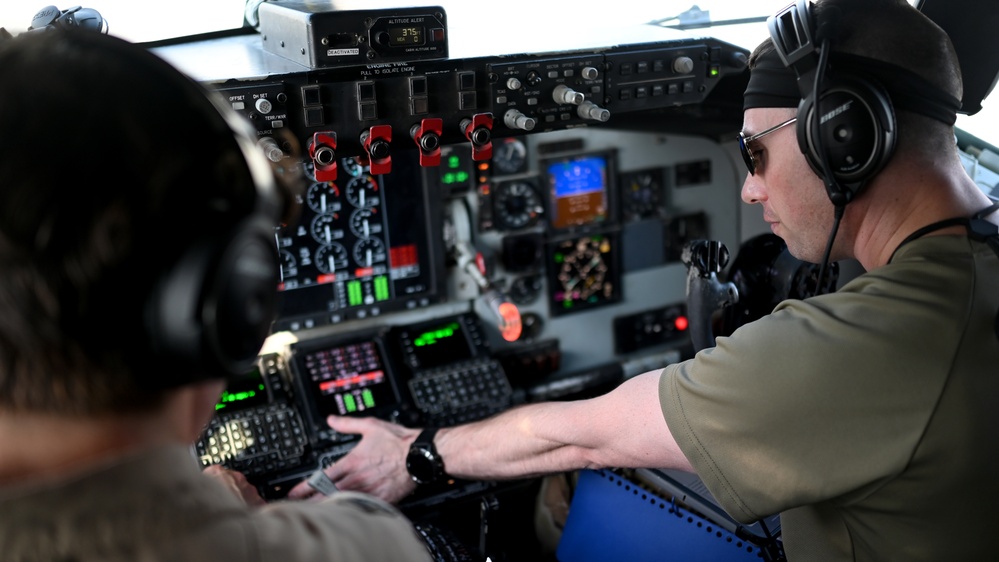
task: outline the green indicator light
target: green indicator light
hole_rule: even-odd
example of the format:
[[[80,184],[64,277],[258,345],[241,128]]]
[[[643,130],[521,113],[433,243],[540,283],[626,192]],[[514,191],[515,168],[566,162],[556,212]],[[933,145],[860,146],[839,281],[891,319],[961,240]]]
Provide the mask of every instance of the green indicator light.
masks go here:
[[[469,178],[469,174],[465,171],[461,171],[456,173],[456,178],[458,182],[463,183],[467,182]]]
[[[235,402],[245,400],[253,397],[257,394],[253,391],[242,391],[244,392],[232,393],[225,392],[221,398],[221,402],[226,403],[231,402]]]
[[[374,279],[374,283],[375,297],[376,301],[383,301],[389,299],[389,291],[388,280],[386,276],[379,276]]]
[[[348,302],[350,306],[357,306],[363,303],[361,285],[359,281],[351,281],[347,283],[348,295]]]
[[[367,408],[371,408],[375,406],[373,394],[370,389],[363,389],[361,396],[363,402]]]
[[[348,394],[344,396],[344,403],[346,411],[349,413],[357,411],[357,405],[355,400],[353,396]]]
[[[447,160],[447,166],[450,168],[456,168],[460,167],[460,158],[456,155],[450,155]]]
[[[456,183],[457,179],[454,173],[449,172],[442,175],[442,183],[445,185],[450,185]]]
[[[224,390],[215,406],[215,410],[220,410],[225,408],[227,404],[250,399],[256,396],[256,391],[251,390],[233,393]],[[258,386],[262,392],[265,389],[262,384]]]
[[[459,328],[458,322],[454,322],[442,328],[424,333],[417,337],[414,341],[414,346],[434,345],[438,340],[452,336]]]

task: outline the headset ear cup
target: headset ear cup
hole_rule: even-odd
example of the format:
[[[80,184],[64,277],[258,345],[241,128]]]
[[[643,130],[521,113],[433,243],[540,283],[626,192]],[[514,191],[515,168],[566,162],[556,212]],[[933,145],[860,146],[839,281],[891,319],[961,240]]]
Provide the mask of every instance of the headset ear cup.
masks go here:
[[[851,201],[854,194],[837,181],[829,181],[823,169],[815,138],[811,132],[813,128],[813,98],[810,96],[803,99],[799,106],[796,124],[796,133],[799,149],[805,157],[813,172],[823,180],[829,199],[835,207],[842,207]]]
[[[157,386],[169,387],[205,379],[244,374],[250,370],[268,334],[276,309],[279,264],[272,230],[261,217],[251,217],[241,223],[227,235],[201,241],[186,251],[153,290],[146,310],[152,350],[158,365],[167,366],[169,373],[157,373]]]
[[[823,172],[819,157],[813,139],[810,135],[811,126],[809,121],[812,117],[813,97],[809,96],[801,99],[796,117],[795,127],[796,129],[796,136],[800,152],[805,156],[806,160],[812,169],[819,177],[823,177]]]
[[[857,196],[863,188],[889,161],[894,151],[896,139],[895,116],[888,96],[882,89],[866,81],[855,79],[829,80],[821,93],[821,103],[816,105],[811,97],[800,106],[797,127],[799,145],[813,169],[822,178],[822,153],[837,186],[827,186],[834,204],[849,202]],[[821,111],[817,126],[815,111]]]
[[[207,346],[211,349],[210,355],[216,357],[219,365],[232,375],[245,374],[251,368],[267,336],[276,313],[280,265],[273,236],[273,228],[261,218],[257,217],[245,222],[220,259],[219,267],[204,305],[203,318]]]

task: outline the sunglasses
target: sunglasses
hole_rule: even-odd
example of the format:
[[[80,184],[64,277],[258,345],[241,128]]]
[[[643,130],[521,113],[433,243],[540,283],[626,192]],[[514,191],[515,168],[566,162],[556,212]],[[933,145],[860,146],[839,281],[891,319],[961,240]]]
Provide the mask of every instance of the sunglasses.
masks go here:
[[[751,175],[755,175],[756,172],[761,165],[756,159],[752,151],[749,149],[748,144],[789,125],[796,122],[797,118],[793,117],[788,120],[747,138],[742,131],[738,135],[739,145],[742,156],[747,167]]]

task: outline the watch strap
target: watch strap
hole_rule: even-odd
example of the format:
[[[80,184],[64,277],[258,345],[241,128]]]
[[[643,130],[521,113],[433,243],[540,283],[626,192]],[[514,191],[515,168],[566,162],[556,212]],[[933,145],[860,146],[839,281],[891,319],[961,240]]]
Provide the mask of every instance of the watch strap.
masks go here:
[[[433,441],[439,428],[433,427],[427,427],[429,428],[424,428],[413,443],[413,445],[425,445],[437,456],[437,451]]]
[[[442,460],[433,441],[439,428],[430,427],[422,430],[415,440],[411,443],[409,455],[407,457],[407,469],[410,469],[410,458],[414,458],[413,455],[417,458],[422,458],[424,462],[428,461],[433,467],[431,475],[423,475],[414,473],[410,470],[414,480],[423,484],[428,484],[442,479],[446,474]]]

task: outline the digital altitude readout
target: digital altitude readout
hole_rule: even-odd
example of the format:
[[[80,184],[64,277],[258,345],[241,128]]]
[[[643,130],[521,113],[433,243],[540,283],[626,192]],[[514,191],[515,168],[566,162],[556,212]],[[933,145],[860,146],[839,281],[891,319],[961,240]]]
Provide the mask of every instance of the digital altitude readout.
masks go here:
[[[388,29],[389,37],[389,44],[392,46],[404,46],[423,45],[425,41],[425,28],[416,26],[404,26],[402,27],[391,27]]]

